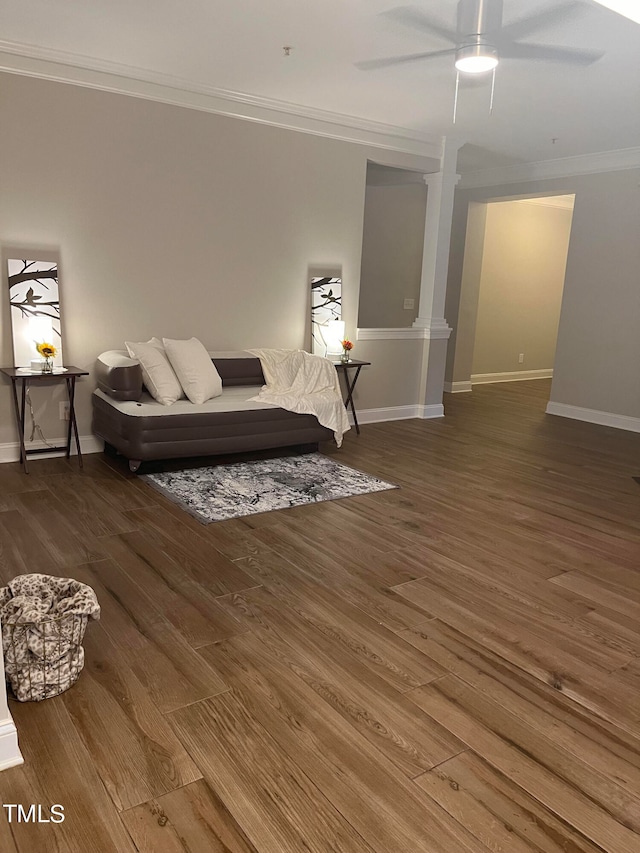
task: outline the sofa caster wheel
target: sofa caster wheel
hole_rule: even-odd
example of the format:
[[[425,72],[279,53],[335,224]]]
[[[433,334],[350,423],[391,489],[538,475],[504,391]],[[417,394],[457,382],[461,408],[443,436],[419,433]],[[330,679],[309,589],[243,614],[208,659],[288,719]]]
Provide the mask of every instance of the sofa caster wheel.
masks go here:
[[[139,469],[141,464],[141,460],[129,460],[129,468],[132,473],[137,473],[138,469]]]

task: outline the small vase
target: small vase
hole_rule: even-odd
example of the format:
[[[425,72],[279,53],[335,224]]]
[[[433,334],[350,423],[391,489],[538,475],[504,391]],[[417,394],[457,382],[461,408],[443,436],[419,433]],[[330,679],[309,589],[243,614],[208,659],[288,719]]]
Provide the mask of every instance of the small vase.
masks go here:
[[[343,351],[340,357],[340,361],[343,363],[347,363],[351,361],[348,351]]]
[[[45,357],[42,362],[41,369],[42,373],[53,373],[53,359],[50,357]]]

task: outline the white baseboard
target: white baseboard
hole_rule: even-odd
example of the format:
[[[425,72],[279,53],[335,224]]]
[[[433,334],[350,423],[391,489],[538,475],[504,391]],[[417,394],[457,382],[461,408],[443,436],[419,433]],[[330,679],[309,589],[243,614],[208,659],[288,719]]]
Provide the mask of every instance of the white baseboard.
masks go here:
[[[455,393],[472,392],[472,385],[471,381],[456,381],[452,382],[444,382],[444,391],[450,393]]]
[[[442,404],[424,405],[414,404],[394,407],[386,407],[358,410],[357,415],[359,424],[375,423],[415,418],[426,419],[444,417],[444,408]],[[354,423],[350,414],[349,418],[351,423]]]
[[[544,369],[521,371],[481,374],[471,375],[471,384],[485,384],[505,382],[521,381],[552,378],[553,374],[553,369]]]
[[[580,421],[621,429],[633,432],[640,432],[640,418],[617,414],[559,403],[550,401],[545,409],[548,414],[564,417]]]
[[[398,420],[415,418],[419,417],[417,405],[404,405],[404,406],[376,408],[357,410],[357,415],[359,424],[377,423]],[[351,424],[353,424],[353,418],[349,412],[349,419]]]
[[[20,456],[19,447],[19,442],[0,443],[0,464],[19,461]],[[104,442],[95,435],[80,436],[81,450],[83,454],[102,452],[104,447]],[[35,441],[31,442],[26,442],[27,449],[31,448],[36,449],[47,447],[45,443],[41,441]],[[38,454],[38,457],[32,457],[30,462],[37,458],[49,458],[60,455],[60,451],[53,451],[50,453],[44,453]],[[50,444],[65,444],[67,438],[51,439]],[[71,453],[75,456],[75,442],[72,441]]]
[[[10,715],[9,718],[4,720],[0,725],[0,771],[22,764],[24,760],[19,748],[16,727]],[[0,689],[4,689],[1,685]]]
[[[422,419],[428,419],[444,417],[444,407],[442,403],[438,404],[434,404],[418,406],[418,417]]]

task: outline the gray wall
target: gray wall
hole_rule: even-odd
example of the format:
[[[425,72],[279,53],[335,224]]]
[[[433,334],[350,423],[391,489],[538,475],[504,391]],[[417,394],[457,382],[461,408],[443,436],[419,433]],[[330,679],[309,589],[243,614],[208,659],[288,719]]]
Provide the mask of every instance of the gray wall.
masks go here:
[[[445,382],[464,382],[470,387],[481,272],[488,204],[481,202],[461,200],[460,194],[456,192],[452,221],[451,245],[445,305],[445,316],[452,328],[446,355]]]
[[[368,185],[366,189],[362,254],[360,301],[357,325],[362,328],[393,328],[410,327],[418,313],[426,208],[427,186],[423,181],[400,185]],[[404,298],[414,298],[414,309],[403,309]]]
[[[572,216],[572,210],[521,202],[489,203],[487,210],[472,368],[472,375],[546,369],[553,367]],[[519,364],[518,353],[524,353],[524,362]]]
[[[469,201],[483,202],[521,196],[575,193],[575,202],[559,328],[551,398],[554,402],[640,418],[640,335],[637,328],[640,315],[640,190],[640,169],[629,170],[457,191],[448,289],[447,320],[455,326],[465,309],[461,294],[466,225]],[[469,378],[474,339],[457,334],[455,355],[450,352],[447,381],[462,381]]]
[[[146,340],[152,335],[181,338],[197,335],[209,349],[240,349],[254,346],[305,347],[308,339],[308,274],[323,268],[342,271],[344,312],[348,335],[355,341],[359,287],[367,159],[426,172],[438,170],[438,162],[173,106],[4,73],[0,76],[0,241],[4,258],[26,250],[37,256],[48,250],[60,258],[65,360],[90,371],[100,351],[121,347],[124,340]],[[359,381],[360,406],[415,403],[415,379],[399,377],[396,367],[380,357]],[[56,398],[34,390],[34,402],[50,439],[62,433]],[[0,386],[0,443],[16,441],[7,385]],[[80,383],[77,399],[81,434],[90,434],[90,392],[95,384],[91,376]],[[7,298],[0,301],[3,364],[13,363]],[[395,377],[393,402],[385,402],[383,389],[391,386],[386,373]]]

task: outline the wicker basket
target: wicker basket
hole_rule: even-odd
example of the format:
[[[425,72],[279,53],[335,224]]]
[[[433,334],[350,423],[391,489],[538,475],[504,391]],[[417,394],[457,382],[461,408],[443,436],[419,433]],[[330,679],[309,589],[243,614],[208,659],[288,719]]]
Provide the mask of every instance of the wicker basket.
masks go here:
[[[20,701],[40,701],[60,694],[75,683],[84,665],[84,652],[82,644],[89,616],[84,615],[64,614],[56,618],[32,622],[2,623],[2,636],[6,676],[15,697]]]

